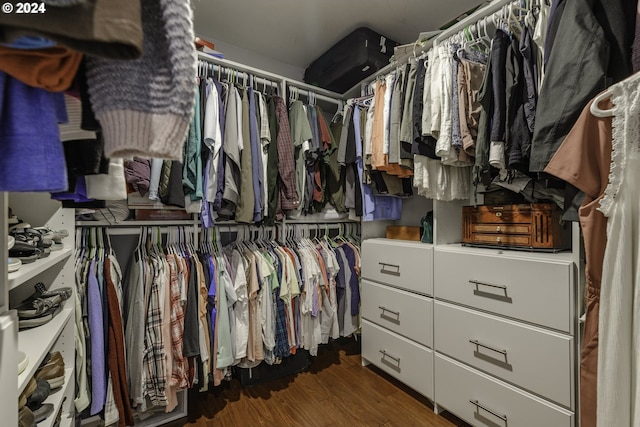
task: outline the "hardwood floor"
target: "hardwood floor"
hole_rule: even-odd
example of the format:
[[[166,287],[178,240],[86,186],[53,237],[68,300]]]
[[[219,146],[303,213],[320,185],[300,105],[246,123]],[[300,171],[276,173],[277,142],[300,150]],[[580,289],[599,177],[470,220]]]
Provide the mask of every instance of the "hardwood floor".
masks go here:
[[[372,426],[387,427],[426,426],[435,427],[468,426],[446,412],[443,416],[434,415],[431,402],[374,367],[361,367],[360,344],[352,339],[341,339],[321,348],[307,371],[246,388],[242,387],[238,379],[234,379],[207,393],[190,393],[189,398],[189,417],[168,425],[173,427],[184,426],[228,426],[232,427],[253,426],[277,427],[294,426],[324,427],[345,426]]]

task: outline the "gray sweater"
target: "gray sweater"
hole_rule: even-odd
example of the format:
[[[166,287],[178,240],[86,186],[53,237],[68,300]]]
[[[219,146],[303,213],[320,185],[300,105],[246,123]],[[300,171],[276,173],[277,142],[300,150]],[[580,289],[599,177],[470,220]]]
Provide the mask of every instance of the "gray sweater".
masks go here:
[[[87,62],[87,72],[90,100],[97,119],[100,123],[104,134],[106,156],[130,158],[134,156],[173,159],[180,159],[185,139],[193,114],[196,86],[196,55],[193,39],[192,12],[188,0],[141,0],[141,12],[144,37],[142,58],[125,61],[91,57]]]

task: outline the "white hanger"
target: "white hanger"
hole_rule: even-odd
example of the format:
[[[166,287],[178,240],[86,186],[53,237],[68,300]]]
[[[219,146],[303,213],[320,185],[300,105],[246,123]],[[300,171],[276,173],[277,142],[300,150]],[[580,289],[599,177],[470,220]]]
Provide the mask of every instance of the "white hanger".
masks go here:
[[[596,96],[593,100],[590,105],[590,111],[593,116],[602,118],[607,117],[613,116],[613,109],[604,110],[599,108],[599,104],[609,98],[613,95],[612,90],[609,88]]]
[[[599,94],[595,97],[590,105],[590,111],[594,116],[599,117],[609,117],[613,115],[613,109],[604,110],[599,107],[599,104],[603,101],[613,96],[620,84],[625,83],[632,82],[640,79],[640,72],[637,72],[624,80],[608,88],[604,91]]]

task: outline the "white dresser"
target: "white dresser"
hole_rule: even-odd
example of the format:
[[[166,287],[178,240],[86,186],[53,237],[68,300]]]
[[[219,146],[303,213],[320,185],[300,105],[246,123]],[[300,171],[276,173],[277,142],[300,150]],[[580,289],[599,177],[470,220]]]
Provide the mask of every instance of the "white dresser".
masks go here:
[[[364,364],[371,363],[433,401],[434,396],[433,355],[433,246],[428,244],[380,239],[367,239],[362,244],[362,281],[361,302],[362,324],[362,356]]]
[[[457,245],[439,245],[434,250],[434,300],[435,400],[439,408],[443,408],[475,426],[574,426],[576,422],[576,368],[575,311],[576,291],[575,266],[571,254],[548,254],[468,248]]]
[[[432,400],[436,411],[446,410],[474,426],[501,427],[538,426],[568,427],[577,425],[577,370],[576,313],[577,289],[576,268],[572,253],[549,254],[464,247],[458,244],[433,245],[383,239],[368,239],[362,244],[362,363],[371,363]]]

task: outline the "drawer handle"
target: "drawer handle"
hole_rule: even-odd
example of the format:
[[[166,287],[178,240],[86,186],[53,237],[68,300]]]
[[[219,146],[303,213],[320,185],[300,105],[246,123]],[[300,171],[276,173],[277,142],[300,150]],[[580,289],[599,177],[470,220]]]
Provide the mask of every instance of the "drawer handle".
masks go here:
[[[400,313],[401,312],[394,311],[387,308],[383,306],[379,306],[379,309],[383,311],[382,312],[383,316],[385,312],[388,312],[394,315],[399,319]]]
[[[381,273],[389,274],[391,275],[400,276],[400,266],[398,265],[381,262],[379,262],[379,264],[382,268],[381,269]],[[387,269],[387,267],[393,268],[397,270],[396,271],[392,271]]]
[[[480,341],[470,339],[469,342],[478,347],[486,348],[487,349],[501,354],[507,357],[507,350],[501,350],[497,348],[478,342]]]
[[[399,367],[400,363],[400,359],[399,357],[395,357],[387,353],[386,350],[382,350],[382,349],[378,351],[384,356],[381,358],[385,359],[383,358],[387,357],[395,361],[398,365]]]
[[[492,410],[481,404],[480,404],[478,400],[470,400],[468,401],[479,409],[481,409],[493,415],[498,418],[500,418],[506,425],[507,421],[507,415],[502,415]]]
[[[491,284],[474,280],[469,280],[469,283],[476,285],[476,287],[479,286],[484,286],[491,287],[495,288],[502,289],[505,291],[507,290],[507,286],[503,285],[499,285]]]

